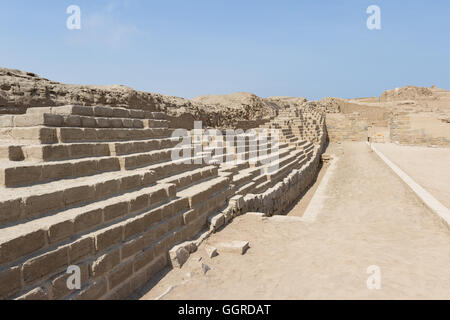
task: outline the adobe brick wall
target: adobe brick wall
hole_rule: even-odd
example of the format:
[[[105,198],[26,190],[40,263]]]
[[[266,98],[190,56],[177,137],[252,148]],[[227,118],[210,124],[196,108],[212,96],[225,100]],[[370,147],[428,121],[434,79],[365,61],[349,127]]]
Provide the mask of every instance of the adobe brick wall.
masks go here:
[[[367,120],[361,118],[356,114],[327,114],[326,121],[329,138],[331,142],[350,141],[367,141],[368,133],[368,124]]]

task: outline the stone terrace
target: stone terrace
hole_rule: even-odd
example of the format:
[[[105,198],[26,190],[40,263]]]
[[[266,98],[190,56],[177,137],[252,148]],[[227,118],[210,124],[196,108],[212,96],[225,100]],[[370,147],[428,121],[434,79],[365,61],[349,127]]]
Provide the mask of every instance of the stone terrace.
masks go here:
[[[213,147],[204,142],[201,153],[196,151],[198,146],[194,142],[187,147],[191,157],[173,161],[172,155],[180,151],[181,137],[174,137],[165,113],[104,106],[61,106],[44,108],[30,108],[25,115],[0,115],[0,299],[120,299],[128,296],[147,282],[160,270],[170,264],[169,251],[176,245],[192,240],[205,228],[215,228],[239,214],[258,209],[269,214],[279,213],[297,198],[314,179],[326,141],[326,131],[323,115],[309,110],[282,111],[279,117],[250,134],[236,135],[236,139],[245,139],[243,151],[227,144],[224,154],[214,154]],[[82,289],[71,291],[66,287],[67,268],[72,265],[79,265],[82,276]],[[263,128],[276,128],[276,139],[263,139]],[[252,141],[260,145],[256,156],[250,148]]]

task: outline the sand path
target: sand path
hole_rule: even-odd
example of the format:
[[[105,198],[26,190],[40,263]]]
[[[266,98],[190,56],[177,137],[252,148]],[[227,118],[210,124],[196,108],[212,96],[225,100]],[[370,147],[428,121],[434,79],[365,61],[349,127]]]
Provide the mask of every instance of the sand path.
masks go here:
[[[142,299],[153,299],[167,292],[163,299],[450,299],[450,230],[422,204],[412,191],[363,143],[347,143],[340,145],[331,145],[327,153],[338,155],[339,159],[325,189],[326,196],[315,221],[310,223],[285,218],[275,221],[252,215],[239,217],[224,229],[210,238],[207,243],[214,245],[222,241],[241,240],[249,241],[251,247],[244,256],[223,253],[212,259],[207,258],[203,244],[183,268],[166,271],[157,284],[151,284],[141,292]],[[381,290],[369,290],[366,283],[369,276],[367,268],[373,265],[379,266],[381,273]],[[200,256],[211,269],[206,275],[201,274],[198,260]],[[167,293],[169,286],[175,287]]]

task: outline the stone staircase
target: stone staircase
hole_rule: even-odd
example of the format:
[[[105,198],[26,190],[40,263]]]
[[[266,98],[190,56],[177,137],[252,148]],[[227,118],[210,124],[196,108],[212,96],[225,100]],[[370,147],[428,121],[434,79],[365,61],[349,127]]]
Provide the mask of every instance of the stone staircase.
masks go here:
[[[179,244],[193,239],[211,223],[211,219],[227,208],[232,197],[271,193],[294,172],[308,174],[300,186],[286,193],[292,198],[299,194],[299,188],[304,188],[315,172],[326,136],[323,116],[313,111],[283,110],[276,119],[247,133],[229,136],[220,146],[209,141],[192,139],[191,143],[180,145],[185,137],[174,136],[164,113],[113,107],[63,106],[29,109],[25,115],[12,115],[0,116],[0,256],[0,299],[123,299],[145,284],[159,271],[170,264],[169,250]],[[69,266],[79,266],[82,280],[80,289],[71,290],[66,286]],[[187,157],[175,160],[173,155],[187,152]],[[187,136],[195,137],[193,130]]]
[[[229,176],[219,176],[218,165],[211,165],[195,158],[173,161],[171,157],[181,139],[172,137],[164,113],[106,107],[64,106],[60,107],[29,109],[27,114],[0,117],[4,125],[0,130],[0,298],[49,299],[109,299],[126,297],[152,277],[154,273],[167,264],[167,251],[173,245],[193,237],[205,226],[210,215],[222,207],[233,194]],[[65,287],[66,271],[70,265],[80,266],[83,276],[82,288],[73,292]]]

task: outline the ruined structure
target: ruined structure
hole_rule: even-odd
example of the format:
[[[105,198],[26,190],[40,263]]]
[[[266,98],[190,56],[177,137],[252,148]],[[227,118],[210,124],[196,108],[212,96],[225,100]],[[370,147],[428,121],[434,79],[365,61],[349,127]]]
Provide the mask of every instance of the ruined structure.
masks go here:
[[[177,253],[182,252],[185,258],[196,249],[205,233],[218,231],[237,216],[249,212],[262,212],[269,216],[284,214],[316,179],[327,141],[364,141],[383,132],[380,138],[409,143],[449,143],[448,138],[421,141],[414,129],[414,117],[396,109],[401,104],[395,103],[391,109],[373,99],[348,100],[332,98],[310,103],[302,98],[275,97],[264,99],[245,93],[223,97],[224,101],[234,100],[232,106],[209,104],[216,100],[209,97],[198,98],[201,102],[139,92],[123,87],[89,87],[64,85],[39,78],[33,74],[1,69],[0,76],[0,206],[0,299],[121,299],[127,297],[149,281],[157,272],[170,265],[182,265]],[[81,289],[67,287],[68,269],[75,266],[81,271]],[[236,129],[223,140],[209,139],[209,128]],[[442,114],[444,127],[448,128],[448,115],[444,109]],[[194,130],[194,121],[202,121],[203,127]],[[184,135],[176,134],[179,129],[184,129]]]
[[[194,239],[206,228],[216,229],[231,220],[234,216],[253,210],[279,215],[314,179],[326,141],[326,132],[324,114],[312,110],[297,108],[280,111],[279,116],[251,133],[236,134],[235,139],[244,139],[244,149],[239,150],[228,144],[223,155],[215,154],[207,142],[202,141],[203,148],[198,153],[194,141],[187,148],[191,157],[174,161],[173,155],[180,151],[181,137],[174,137],[166,113],[148,105],[140,107],[85,106],[68,105],[26,108],[25,114],[12,114],[0,116],[0,189],[0,299],[124,299],[153,277],[155,273],[170,264],[169,250],[175,246]],[[67,271],[70,266],[80,267],[82,278],[81,289],[70,290],[67,285]],[[276,139],[267,140],[262,134],[265,128],[275,128]],[[253,154],[250,148],[252,141],[258,144],[258,154]]]

